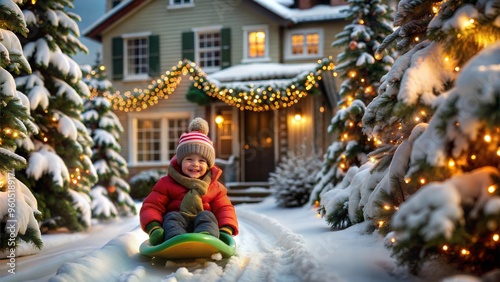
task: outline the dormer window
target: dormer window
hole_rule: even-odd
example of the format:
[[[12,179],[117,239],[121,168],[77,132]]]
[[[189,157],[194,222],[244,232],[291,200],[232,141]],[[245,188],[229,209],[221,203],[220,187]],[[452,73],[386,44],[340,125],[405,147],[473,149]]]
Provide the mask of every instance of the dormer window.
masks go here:
[[[193,7],[194,5],[194,0],[169,0],[169,4],[168,8],[171,9],[182,8]]]

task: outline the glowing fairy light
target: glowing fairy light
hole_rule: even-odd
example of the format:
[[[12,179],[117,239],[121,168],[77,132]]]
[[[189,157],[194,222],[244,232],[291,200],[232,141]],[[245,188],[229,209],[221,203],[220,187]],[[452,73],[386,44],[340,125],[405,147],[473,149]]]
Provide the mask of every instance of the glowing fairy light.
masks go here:
[[[446,245],[443,245],[442,249],[445,251],[446,251],[450,248]]]
[[[498,234],[494,234],[493,237],[493,241],[498,242],[500,238],[500,236]]]
[[[490,194],[493,194],[496,190],[496,189],[495,185],[490,185],[487,189]]]
[[[488,143],[491,142],[492,138],[491,135],[487,134],[484,136],[485,143],[486,142]]]

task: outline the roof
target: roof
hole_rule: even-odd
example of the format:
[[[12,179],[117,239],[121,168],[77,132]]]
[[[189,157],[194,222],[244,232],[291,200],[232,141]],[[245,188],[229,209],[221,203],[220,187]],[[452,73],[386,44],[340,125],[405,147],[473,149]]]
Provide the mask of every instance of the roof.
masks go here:
[[[302,74],[312,72],[319,65],[316,63],[294,64],[266,63],[254,63],[250,64],[243,64],[232,66],[214,73],[210,74],[207,78],[215,83],[220,87],[231,88],[247,88],[250,84],[256,88],[262,87],[285,88],[295,79]]]
[[[267,15],[277,17],[280,21],[281,24],[290,23],[295,24],[299,23],[314,22],[341,19],[345,18],[346,14],[344,11],[349,5],[332,6],[326,5],[318,5],[310,9],[304,10],[287,7],[294,3],[290,0],[251,0],[251,2],[256,4],[256,6],[265,10]],[[101,41],[101,34],[108,26],[131,13],[138,7],[150,2],[152,0],[126,0],[107,12],[90,26],[85,29],[83,33],[85,36],[98,41]]]
[[[293,64],[265,63],[254,63],[250,64],[243,64],[232,66],[208,75],[208,78],[223,83],[233,82],[235,81],[248,83],[254,81],[271,80],[293,78],[304,72],[311,72],[319,64],[315,63]]]

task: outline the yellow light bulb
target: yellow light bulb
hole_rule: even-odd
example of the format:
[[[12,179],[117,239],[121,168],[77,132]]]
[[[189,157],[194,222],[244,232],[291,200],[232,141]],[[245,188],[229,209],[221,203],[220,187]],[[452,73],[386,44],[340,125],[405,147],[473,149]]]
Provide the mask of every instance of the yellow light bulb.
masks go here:
[[[496,190],[496,189],[495,185],[490,185],[487,189],[490,194],[494,193]]]

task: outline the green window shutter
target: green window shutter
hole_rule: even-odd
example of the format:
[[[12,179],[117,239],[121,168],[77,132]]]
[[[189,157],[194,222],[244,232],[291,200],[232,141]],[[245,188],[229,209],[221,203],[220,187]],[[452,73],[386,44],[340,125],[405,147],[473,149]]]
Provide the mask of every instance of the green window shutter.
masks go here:
[[[123,39],[120,37],[114,37],[116,38],[112,38],[112,78],[115,80],[119,80],[123,79],[124,65],[123,58],[124,60],[123,53]]]
[[[221,41],[222,47],[221,60],[221,68],[223,69],[231,66],[231,29],[229,28],[223,28],[221,31]]]
[[[151,76],[156,76],[160,74],[160,51],[159,36],[157,35],[153,35],[149,36],[149,69],[148,74]]]
[[[195,55],[194,36],[194,32],[185,32],[183,33],[182,34],[182,60],[187,59],[193,62],[195,61]]]

